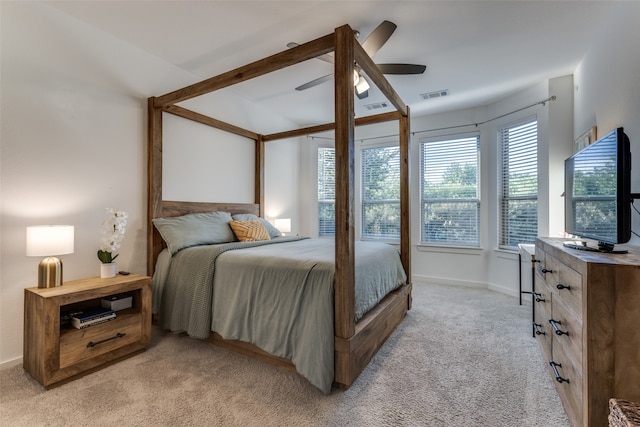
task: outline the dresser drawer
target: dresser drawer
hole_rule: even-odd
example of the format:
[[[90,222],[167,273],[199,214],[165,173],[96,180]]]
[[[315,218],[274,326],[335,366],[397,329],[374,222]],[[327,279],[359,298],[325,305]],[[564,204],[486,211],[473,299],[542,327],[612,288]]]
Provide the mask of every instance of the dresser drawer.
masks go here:
[[[133,313],[124,315],[108,322],[83,329],[66,330],[60,337],[60,369],[73,365],[79,362],[93,358],[130,344],[140,342],[142,338],[142,322],[140,313]]]
[[[582,361],[582,319],[574,314],[574,312],[568,309],[561,299],[554,294],[553,305],[549,325],[554,336],[553,347],[554,356],[556,347],[561,346],[565,354],[577,363]],[[553,320],[555,323],[556,329],[550,321]]]
[[[537,299],[534,299],[535,310],[534,323],[535,338],[539,341],[544,357],[547,362],[552,359],[552,341],[554,337],[553,329],[548,321],[551,316],[551,296],[537,279],[536,284]],[[543,289],[538,292],[538,287],[543,287]]]
[[[559,382],[550,362],[548,365],[553,377],[556,382],[556,387],[564,408],[572,423],[573,426],[582,426],[582,404],[583,406],[582,385],[583,382],[581,365],[576,363],[576,361],[564,351],[564,347],[559,345],[556,340],[553,344],[553,357],[552,362],[559,364],[556,368],[558,375],[563,379],[568,381]]]
[[[577,316],[581,318],[582,316],[582,275],[574,270],[566,266],[564,266],[559,272],[558,282],[550,284],[555,290],[559,299],[562,301],[566,308],[572,311]]]
[[[562,263],[552,256],[548,254],[546,254],[544,261],[540,263],[539,269],[540,273],[550,287],[555,285],[559,280],[559,270],[564,267]]]

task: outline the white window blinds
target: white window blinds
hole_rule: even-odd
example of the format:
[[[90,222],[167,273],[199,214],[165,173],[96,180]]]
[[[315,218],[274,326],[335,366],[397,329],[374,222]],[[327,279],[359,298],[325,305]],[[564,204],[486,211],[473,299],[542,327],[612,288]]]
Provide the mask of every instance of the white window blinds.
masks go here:
[[[389,239],[399,240],[400,236],[400,158],[399,147],[379,147],[362,149],[361,154],[362,198],[362,238]]]
[[[335,236],[335,149],[330,147],[318,147],[318,224],[319,236]]]
[[[470,246],[479,246],[480,201],[479,196],[479,135],[465,137],[427,140],[422,140],[420,145],[421,205],[421,242],[429,244],[440,244]]]
[[[538,226],[537,201],[538,186],[537,181],[537,119],[505,128],[499,131],[498,135],[501,157],[501,181],[499,247],[507,249],[515,249],[519,243],[534,243]]]

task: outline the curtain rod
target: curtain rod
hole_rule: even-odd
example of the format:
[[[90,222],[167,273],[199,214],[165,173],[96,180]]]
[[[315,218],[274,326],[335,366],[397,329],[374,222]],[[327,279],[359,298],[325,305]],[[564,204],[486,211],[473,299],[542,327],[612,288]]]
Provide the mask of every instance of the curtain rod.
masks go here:
[[[477,127],[485,124],[499,119],[507,116],[527,109],[539,105],[545,106],[547,102],[555,101],[557,98],[554,94],[548,98],[529,105],[495,117],[486,120],[482,122],[473,123],[469,123],[464,125],[459,125],[447,127],[416,131],[411,133],[412,136],[418,133],[422,133],[431,131],[453,129],[463,127],[473,126]]]
[[[486,120],[482,122],[463,124],[465,125],[458,125],[446,127],[428,129],[411,132],[411,136],[416,135],[414,134],[436,131],[453,129],[472,126],[478,127],[479,126],[499,119],[518,112],[540,105],[545,106],[547,102],[556,101],[557,97],[553,95],[548,98],[529,105],[495,117]],[[358,140],[362,142],[370,140],[380,139],[399,136],[397,134],[393,134],[389,135],[364,138],[358,138]],[[320,139],[334,141],[335,138],[307,135],[307,138],[314,139]]]

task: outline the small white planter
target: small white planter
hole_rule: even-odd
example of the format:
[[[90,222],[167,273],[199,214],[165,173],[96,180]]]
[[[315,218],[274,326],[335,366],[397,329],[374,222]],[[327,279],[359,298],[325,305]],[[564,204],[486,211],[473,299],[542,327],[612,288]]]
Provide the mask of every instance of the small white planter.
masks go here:
[[[117,272],[117,267],[115,262],[110,262],[112,263],[101,263],[100,266],[100,277],[103,278],[111,278],[116,276]]]

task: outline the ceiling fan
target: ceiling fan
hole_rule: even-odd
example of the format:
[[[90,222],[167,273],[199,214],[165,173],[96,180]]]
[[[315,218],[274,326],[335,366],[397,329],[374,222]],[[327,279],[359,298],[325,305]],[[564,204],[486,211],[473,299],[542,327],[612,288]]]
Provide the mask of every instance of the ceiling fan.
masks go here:
[[[393,33],[397,27],[394,23],[385,20],[369,34],[369,36],[362,42],[362,46],[366,53],[371,57],[383,46]],[[386,64],[376,64],[383,74],[393,74],[397,75],[416,74],[423,74],[427,66],[423,65],[396,63],[388,63]],[[362,75],[360,68],[356,66],[354,70],[354,85],[356,93],[359,99],[367,98],[370,85]],[[299,91],[305,90],[330,80],[333,76],[333,73],[313,80],[295,88]],[[316,58],[334,64],[334,57],[328,54],[324,54]],[[292,48],[298,46],[296,42],[287,43],[287,47]],[[356,37],[360,34],[356,31]]]

